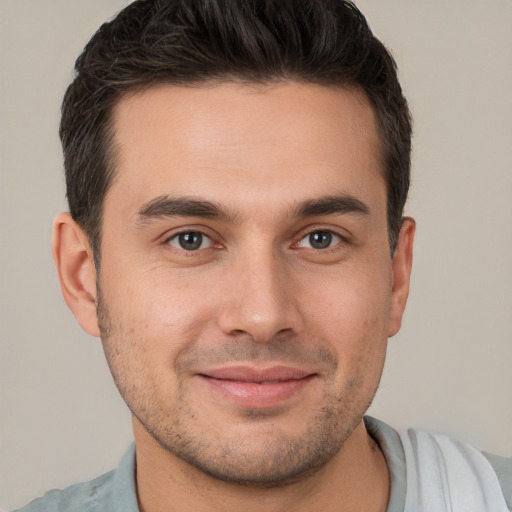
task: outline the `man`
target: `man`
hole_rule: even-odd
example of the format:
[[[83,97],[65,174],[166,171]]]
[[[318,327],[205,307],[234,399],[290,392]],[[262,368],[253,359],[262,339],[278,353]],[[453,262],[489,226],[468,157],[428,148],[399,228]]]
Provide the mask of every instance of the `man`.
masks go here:
[[[408,109],[397,80],[394,62],[352,4],[339,1],[269,1],[135,1],[94,36],[77,63],[77,76],[65,96],[61,128],[70,212],[56,218],[53,248],[64,297],[85,332],[101,338],[115,382],[132,413],[135,444],[116,471],[34,502],[25,510],[369,510],[509,510],[511,495],[506,482],[511,462],[485,457],[459,441],[415,431],[400,436],[388,426],[363,416],[375,393],[383,367],[387,338],[398,332],[409,289],[414,222],[403,215],[409,180],[411,130]]]

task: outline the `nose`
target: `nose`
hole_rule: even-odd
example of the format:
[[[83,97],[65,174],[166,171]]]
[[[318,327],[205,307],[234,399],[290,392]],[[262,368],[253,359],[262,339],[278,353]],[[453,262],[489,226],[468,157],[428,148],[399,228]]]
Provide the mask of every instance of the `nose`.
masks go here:
[[[294,280],[286,266],[270,251],[263,254],[254,254],[242,259],[225,274],[222,305],[219,317],[219,327],[226,334],[233,336],[248,335],[256,341],[262,343],[272,342],[278,334],[298,334],[302,328],[302,319],[298,306],[298,298],[295,292]]]

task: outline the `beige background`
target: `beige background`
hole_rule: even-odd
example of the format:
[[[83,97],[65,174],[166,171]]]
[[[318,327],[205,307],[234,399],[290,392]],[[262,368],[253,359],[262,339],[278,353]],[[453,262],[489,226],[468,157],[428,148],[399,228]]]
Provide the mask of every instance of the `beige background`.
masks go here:
[[[425,1],[359,0],[376,33],[393,49],[414,115],[416,128],[413,185],[408,211],[418,222],[413,288],[402,332],[390,342],[387,368],[371,413],[397,427],[422,426],[455,434],[484,449],[512,455],[512,7],[511,1]],[[127,2],[116,0],[0,0],[0,236],[1,250],[0,385],[0,507],[7,509],[20,505],[49,488],[91,478],[115,465],[131,438],[129,415],[114,387],[102,356],[100,342],[81,333],[61,298],[49,250],[52,219],[65,205],[60,149],[57,134],[60,101],[77,55],[99,23]]]

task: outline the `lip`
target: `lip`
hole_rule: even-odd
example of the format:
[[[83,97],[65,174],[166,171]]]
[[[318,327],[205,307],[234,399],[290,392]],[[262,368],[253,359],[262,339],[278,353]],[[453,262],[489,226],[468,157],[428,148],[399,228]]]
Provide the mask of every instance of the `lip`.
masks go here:
[[[316,374],[296,368],[284,366],[276,366],[265,368],[256,368],[245,366],[236,366],[209,370],[197,374],[209,389],[242,407],[257,408],[265,408],[274,407],[282,404],[300,392],[311,383]]]

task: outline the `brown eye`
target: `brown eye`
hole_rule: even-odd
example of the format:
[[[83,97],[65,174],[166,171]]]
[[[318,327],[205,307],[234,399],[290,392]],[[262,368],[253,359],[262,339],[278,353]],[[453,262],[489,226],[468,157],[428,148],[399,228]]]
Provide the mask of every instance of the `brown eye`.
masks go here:
[[[183,232],[173,236],[169,239],[168,243],[174,247],[187,251],[195,251],[200,249],[204,249],[210,247],[212,243],[211,239],[207,236],[200,232],[191,231],[189,232]]]

